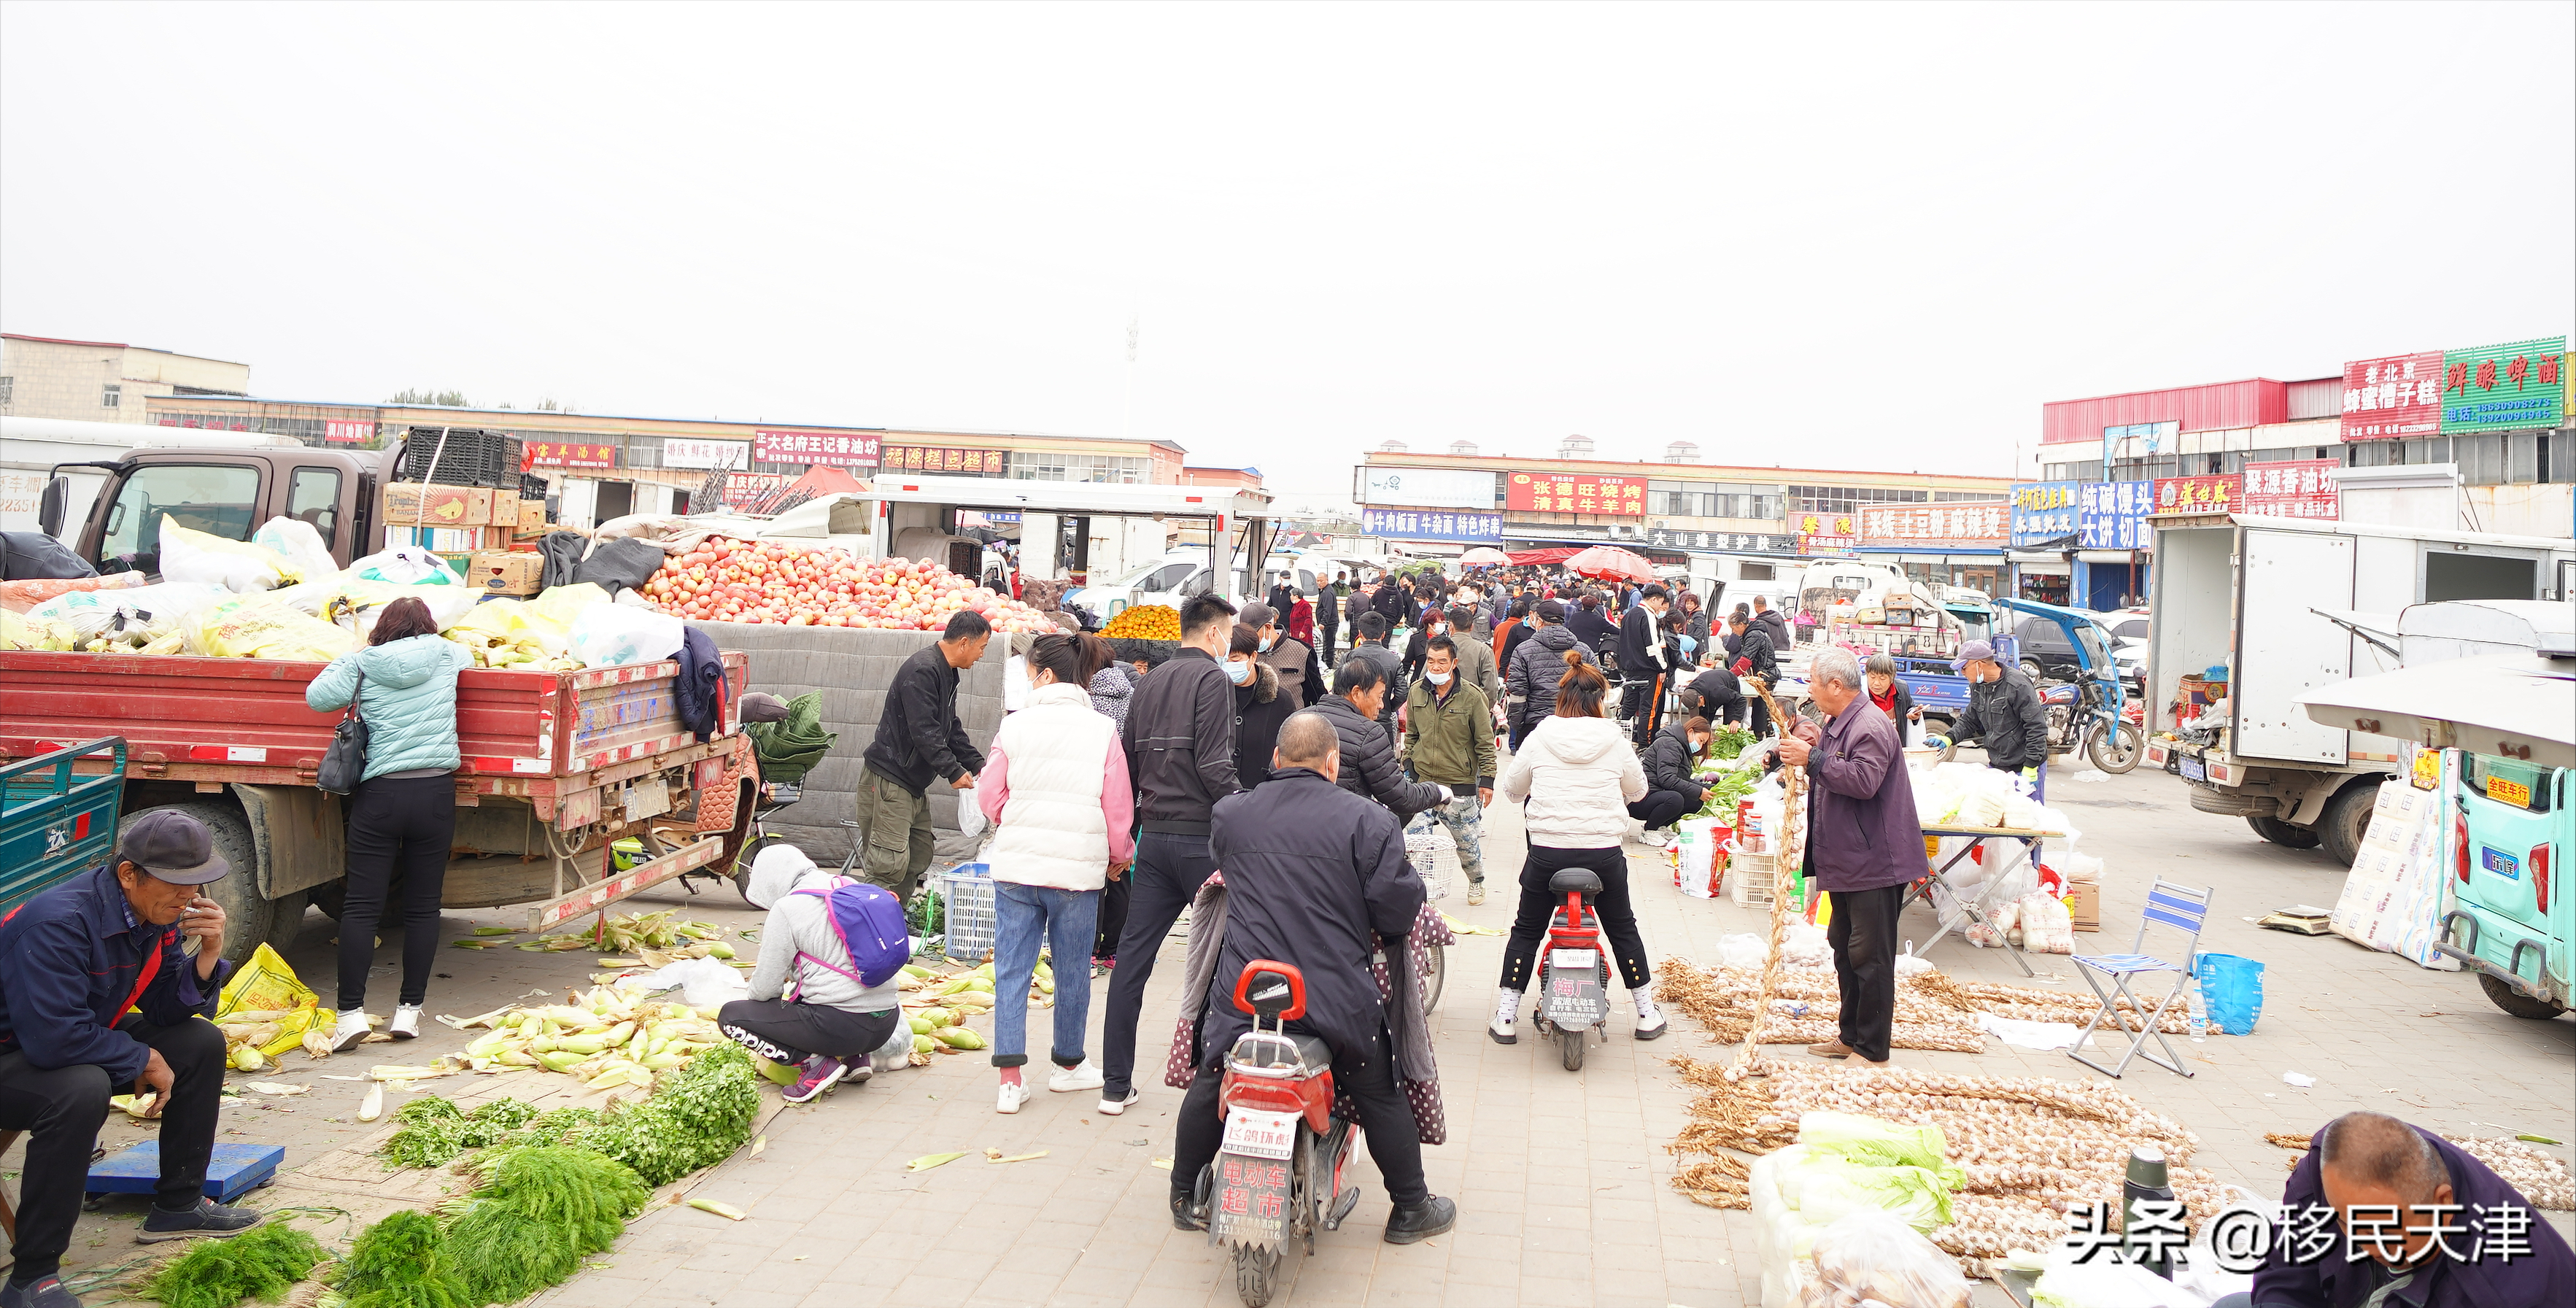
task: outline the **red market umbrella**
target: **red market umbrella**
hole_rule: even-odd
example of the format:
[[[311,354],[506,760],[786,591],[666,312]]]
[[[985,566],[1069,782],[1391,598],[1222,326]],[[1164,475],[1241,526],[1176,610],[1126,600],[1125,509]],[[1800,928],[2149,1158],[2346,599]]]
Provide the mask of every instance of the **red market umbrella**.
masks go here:
[[[1591,577],[1615,577],[1640,582],[1652,581],[1656,575],[1650,562],[1631,552],[1614,546],[1595,546],[1584,549],[1565,560],[1564,567],[1578,574]]]
[[[1501,550],[1491,547],[1478,547],[1467,551],[1460,558],[1460,563],[1468,565],[1509,565],[1513,559]]]

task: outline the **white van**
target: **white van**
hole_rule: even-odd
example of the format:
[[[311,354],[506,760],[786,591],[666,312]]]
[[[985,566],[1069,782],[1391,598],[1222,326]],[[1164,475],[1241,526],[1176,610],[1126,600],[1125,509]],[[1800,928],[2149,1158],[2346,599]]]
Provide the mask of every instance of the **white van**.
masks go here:
[[[1068,604],[1084,606],[1104,622],[1130,606],[1159,605],[1178,609],[1190,599],[1216,589],[1207,553],[1203,548],[1172,551],[1141,564],[1109,582],[1075,589],[1064,598]],[[1255,597],[1265,593],[1279,572],[1293,571],[1298,592],[1311,598],[1319,584],[1318,564],[1297,556],[1273,555],[1259,574]]]

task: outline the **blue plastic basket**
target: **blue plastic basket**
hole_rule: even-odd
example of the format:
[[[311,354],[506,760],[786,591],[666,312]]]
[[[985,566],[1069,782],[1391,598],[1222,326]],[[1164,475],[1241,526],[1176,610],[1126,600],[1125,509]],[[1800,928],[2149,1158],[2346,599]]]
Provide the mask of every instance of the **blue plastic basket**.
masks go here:
[[[991,956],[996,945],[997,915],[989,864],[976,862],[959,865],[939,874],[944,907],[944,956],[955,961],[973,961]]]
[[[2226,1035],[2250,1035],[2262,1009],[2264,964],[2255,960],[2223,953],[2203,953],[2198,956],[2197,972],[2210,1025]]]

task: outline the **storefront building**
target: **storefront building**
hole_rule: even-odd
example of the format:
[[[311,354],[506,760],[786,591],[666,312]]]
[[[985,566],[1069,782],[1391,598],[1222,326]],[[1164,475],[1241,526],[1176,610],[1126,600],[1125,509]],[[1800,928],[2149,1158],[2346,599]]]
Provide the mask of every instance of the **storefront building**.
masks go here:
[[[1912,580],[1968,588],[1992,595],[2001,581],[2010,513],[2007,500],[1996,498],[1973,502],[1952,502],[1926,506],[1874,505],[1858,511],[1859,540],[1850,552],[1877,562],[1896,565]]]
[[[1398,543],[1487,544],[1515,553],[1613,543],[1664,565],[1689,567],[1694,579],[1755,584],[1791,580],[1801,559],[1855,548],[1863,506],[2000,502],[2007,479],[1909,473],[1868,473],[1705,465],[1694,461],[1614,462],[1590,458],[1590,443],[1568,441],[1554,458],[1485,457],[1468,451],[1437,455],[1375,450],[1356,471],[1354,496],[1362,507],[1365,533]]]
[[[411,430],[451,427],[504,432],[525,442],[532,461],[529,473],[545,478],[562,522],[586,526],[629,513],[705,510],[705,493],[722,471],[718,494],[726,507],[751,508],[814,468],[835,468],[863,478],[896,472],[1104,484],[1178,484],[1186,452],[1175,443],[1155,440],[916,431],[820,425],[685,420],[505,409],[315,403],[242,397],[154,396],[147,401],[149,423],[295,436],[308,444],[371,448]]]

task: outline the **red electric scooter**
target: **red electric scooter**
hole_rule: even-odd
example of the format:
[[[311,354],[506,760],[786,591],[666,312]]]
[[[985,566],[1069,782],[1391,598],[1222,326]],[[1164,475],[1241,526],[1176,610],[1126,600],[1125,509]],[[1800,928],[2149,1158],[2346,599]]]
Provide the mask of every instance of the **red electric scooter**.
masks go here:
[[[1248,963],[1234,991],[1234,1005],[1254,1018],[1252,1030],[1239,1037],[1227,1054],[1217,1108],[1226,1124],[1219,1153],[1196,1180],[1195,1204],[1212,1242],[1233,1245],[1238,1292],[1246,1308],[1262,1308],[1273,1296],[1282,1251],[1290,1239],[1301,1239],[1311,1254],[1316,1229],[1335,1230],[1358,1203],[1358,1188],[1343,1188],[1344,1171],[1353,1156],[1359,1133],[1354,1125],[1331,1117],[1334,1095],[1330,1050],[1319,1037],[1285,1032],[1285,1022],[1305,1015],[1305,989],[1301,972],[1295,966],[1266,959]]]
[[[1560,1040],[1564,1068],[1579,1072],[1583,1063],[1587,1034],[1598,1030],[1606,1043],[1610,975],[1595,899],[1602,887],[1597,873],[1580,867],[1560,870],[1550,877],[1550,893],[1563,896],[1563,903],[1552,912],[1536,975],[1540,991],[1533,1024],[1542,1035],[1552,1031]]]

